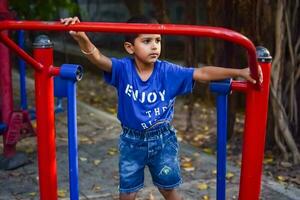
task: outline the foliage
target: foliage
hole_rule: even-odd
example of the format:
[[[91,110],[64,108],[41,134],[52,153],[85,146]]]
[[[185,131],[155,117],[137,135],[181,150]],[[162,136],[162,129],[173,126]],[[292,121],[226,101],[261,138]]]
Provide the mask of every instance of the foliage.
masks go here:
[[[21,0],[23,1],[17,0],[10,0],[9,3],[10,8],[14,11],[17,12],[17,17],[22,20],[26,19],[27,20],[53,20],[58,18],[59,16],[59,12],[63,9],[64,9],[70,13],[70,15],[74,15],[78,10],[78,5],[74,2],[71,0]]]

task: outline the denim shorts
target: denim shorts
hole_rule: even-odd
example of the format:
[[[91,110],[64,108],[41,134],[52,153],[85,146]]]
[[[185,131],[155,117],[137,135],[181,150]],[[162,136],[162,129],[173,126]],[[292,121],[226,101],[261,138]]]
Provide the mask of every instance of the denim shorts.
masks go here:
[[[144,187],[144,172],[145,166],[148,166],[152,179],[154,185],[161,189],[172,189],[178,187],[182,181],[178,156],[178,151],[179,147],[176,136],[176,131],[170,124],[161,124],[143,131],[134,130],[129,128],[123,127],[123,130],[120,136],[119,145],[120,156],[119,159],[119,170],[120,182],[119,189],[120,193],[129,193],[136,192]]]

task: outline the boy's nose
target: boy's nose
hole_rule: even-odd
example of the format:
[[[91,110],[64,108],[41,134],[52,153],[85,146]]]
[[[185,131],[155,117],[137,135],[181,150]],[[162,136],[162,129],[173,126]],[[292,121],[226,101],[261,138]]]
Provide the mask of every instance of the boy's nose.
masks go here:
[[[153,49],[157,49],[158,48],[158,44],[154,43],[153,42],[151,48]]]

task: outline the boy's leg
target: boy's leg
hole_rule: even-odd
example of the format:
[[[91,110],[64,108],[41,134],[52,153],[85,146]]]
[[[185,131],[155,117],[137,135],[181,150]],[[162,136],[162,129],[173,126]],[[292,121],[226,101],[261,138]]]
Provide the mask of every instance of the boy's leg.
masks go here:
[[[144,184],[144,172],[145,164],[147,153],[147,143],[138,140],[126,135],[121,135],[119,142],[119,177],[120,175],[119,185],[120,199],[124,200],[131,199],[135,199],[136,194],[138,190],[142,188]]]
[[[135,193],[120,193],[119,198],[121,200],[135,200],[137,193],[138,192],[133,192]]]
[[[181,200],[180,195],[176,192],[175,188],[179,186],[181,182],[181,177],[179,160],[178,153],[179,148],[174,128],[169,129],[161,139],[161,149],[155,153],[158,153],[152,157],[148,163],[149,170],[152,176],[153,183],[159,188],[160,193],[164,196],[166,200]]]
[[[183,199],[179,193],[174,189],[167,190],[165,189],[159,189],[159,191],[163,196],[166,200],[183,200]]]

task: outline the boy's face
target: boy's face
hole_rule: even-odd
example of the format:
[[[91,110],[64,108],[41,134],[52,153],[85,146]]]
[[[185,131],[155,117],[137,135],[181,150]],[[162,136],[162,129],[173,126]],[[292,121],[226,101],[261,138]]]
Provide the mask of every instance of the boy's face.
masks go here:
[[[137,59],[146,64],[151,64],[155,62],[159,57],[161,52],[161,35],[159,34],[140,34],[135,38],[134,43],[135,44],[128,43],[130,42],[125,42],[124,46],[128,53],[131,54]]]

